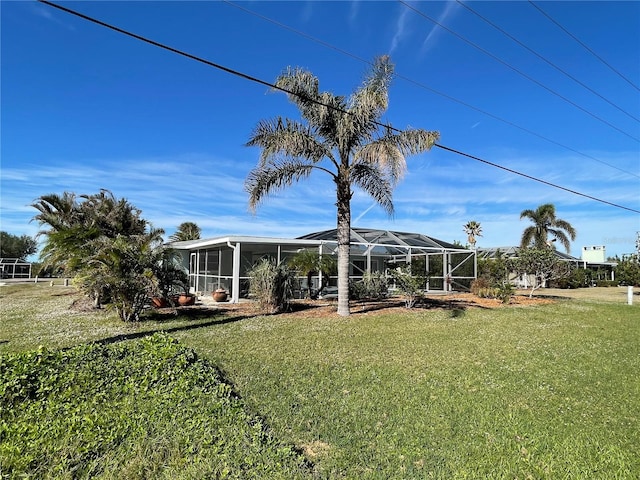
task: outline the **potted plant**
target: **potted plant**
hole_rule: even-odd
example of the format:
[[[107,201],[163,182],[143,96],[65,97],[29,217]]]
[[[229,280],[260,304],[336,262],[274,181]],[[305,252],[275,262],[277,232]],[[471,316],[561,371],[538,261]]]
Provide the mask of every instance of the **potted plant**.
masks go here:
[[[228,296],[228,292],[223,288],[219,288],[212,292],[212,297],[215,302],[224,302],[226,301]]]
[[[183,292],[179,295],[177,299],[177,303],[181,306],[185,306],[194,305],[196,300],[195,294],[190,293],[190,288],[188,280],[185,273],[185,280],[182,284],[183,288]]]
[[[162,254],[162,259],[153,267],[154,285],[151,292],[151,301],[153,306],[157,308],[169,307],[178,303],[178,292],[183,289],[185,284],[188,284],[188,277],[182,268],[174,262],[174,253],[170,250],[165,250]]]

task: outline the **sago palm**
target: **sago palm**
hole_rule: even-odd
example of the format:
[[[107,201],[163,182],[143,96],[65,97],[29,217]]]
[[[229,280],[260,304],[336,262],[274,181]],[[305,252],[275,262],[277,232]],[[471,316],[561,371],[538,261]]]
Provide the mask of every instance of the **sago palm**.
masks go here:
[[[572,225],[568,222],[556,217],[555,206],[549,203],[541,205],[535,210],[527,209],[521,212],[520,219],[527,218],[534,224],[525,229],[522,235],[521,242],[521,247],[525,247],[534,246],[538,248],[546,248],[551,246],[552,242],[559,241],[568,253],[570,250],[570,241],[575,240],[576,232]],[[550,234],[553,238],[549,239]]]
[[[352,187],[356,186],[367,192],[390,216],[394,210],[392,199],[393,188],[406,170],[405,156],[428,150],[439,137],[439,133],[417,129],[408,129],[398,133],[389,126],[383,128],[379,122],[388,105],[388,92],[394,68],[387,55],[376,59],[363,83],[349,98],[319,91],[319,81],[310,71],[289,68],[277,78],[275,85],[286,91],[289,99],[300,111],[303,121],[278,118],[259,122],[246,145],[261,147],[261,153],[258,166],[249,173],[244,185],[249,195],[249,206],[253,211],[266,196],[309,176],[316,170],[328,174],[336,185],[338,260],[338,314],[349,315],[349,293],[348,286]]]

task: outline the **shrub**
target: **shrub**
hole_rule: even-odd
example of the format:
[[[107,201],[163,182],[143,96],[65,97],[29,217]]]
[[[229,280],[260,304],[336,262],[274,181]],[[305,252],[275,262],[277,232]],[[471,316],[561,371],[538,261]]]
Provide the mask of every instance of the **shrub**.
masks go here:
[[[384,298],[388,292],[388,281],[385,275],[379,272],[375,272],[373,273],[365,273],[360,281],[350,283],[350,298],[355,300],[372,299],[377,299]]]
[[[491,287],[491,283],[489,279],[485,277],[479,277],[472,281],[470,291],[471,289],[471,293],[482,298],[486,290]]]
[[[480,298],[492,298],[499,299],[504,303],[509,303],[509,302],[515,291],[514,287],[510,283],[502,281],[500,284],[492,284],[487,277],[479,277],[471,283],[471,293],[472,293]]]
[[[615,270],[616,279],[617,279],[620,285],[640,286],[640,255],[633,254],[620,260]]]
[[[250,285],[249,289],[250,293],[258,302],[261,308],[270,313],[277,313],[287,309],[291,298],[293,298],[293,286],[295,278],[295,273],[284,264],[277,265],[267,259],[264,259],[254,266],[248,273],[250,277]]]
[[[426,282],[426,276],[421,274],[416,274],[412,269],[411,264],[395,267],[394,269],[389,269],[389,273],[394,282],[395,285],[404,297],[406,308],[412,308],[418,300],[423,295]]]
[[[573,268],[567,276],[557,279],[551,282],[550,286],[559,288],[570,289],[587,287],[591,285],[592,279],[592,271],[581,268]]]

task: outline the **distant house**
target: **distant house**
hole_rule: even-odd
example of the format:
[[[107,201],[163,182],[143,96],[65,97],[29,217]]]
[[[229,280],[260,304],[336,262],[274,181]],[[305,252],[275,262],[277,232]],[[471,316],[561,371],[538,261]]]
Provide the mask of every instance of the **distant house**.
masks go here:
[[[5,279],[27,279],[31,278],[32,264],[23,260],[14,258],[0,258],[0,278]]]
[[[214,238],[168,243],[169,246],[181,253],[184,268],[188,271],[192,291],[205,294],[222,287],[228,290],[232,301],[236,302],[248,292],[248,271],[261,259],[266,258],[282,263],[303,249],[317,250],[318,255],[337,255],[337,234],[335,229],[310,234],[297,238],[285,238],[246,236],[226,236]],[[358,280],[367,272],[383,272],[396,265],[409,262],[416,258],[423,258],[429,279],[425,289],[447,291],[458,289],[466,290],[476,275],[476,256],[474,251],[421,234],[359,228],[352,228],[351,233],[350,278]]]

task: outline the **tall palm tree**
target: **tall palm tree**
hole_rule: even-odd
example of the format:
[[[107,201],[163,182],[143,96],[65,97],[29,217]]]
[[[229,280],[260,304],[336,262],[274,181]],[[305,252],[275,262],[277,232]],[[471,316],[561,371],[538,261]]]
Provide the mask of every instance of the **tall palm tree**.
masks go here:
[[[527,218],[531,220],[533,224],[525,229],[522,235],[521,242],[521,247],[535,246],[537,248],[553,248],[553,242],[558,241],[562,244],[568,253],[570,250],[570,240],[575,240],[576,232],[572,225],[566,221],[556,217],[555,206],[549,203],[541,205],[535,210],[527,209],[521,212],[520,219]],[[553,238],[549,239],[550,234]]]
[[[463,226],[463,230],[468,236],[468,240],[472,247],[475,248],[476,242],[476,237],[482,236],[482,228],[480,223],[473,220],[468,222]]]
[[[178,227],[177,231],[172,235],[168,238],[173,242],[192,240],[196,240],[200,239],[201,235],[201,229],[196,223],[192,222],[182,222]]]
[[[437,132],[414,129],[397,132],[389,126],[381,128],[379,123],[388,106],[388,91],[393,75],[394,67],[387,55],[376,58],[362,85],[347,98],[319,90],[319,80],[311,73],[302,69],[289,68],[277,78],[275,85],[286,91],[290,101],[298,107],[304,122],[280,118],[260,121],[250,136],[247,146],[257,146],[262,149],[258,165],[247,177],[245,187],[249,195],[249,208],[254,211],[264,197],[309,176],[316,170],[328,174],[336,185],[338,253],[338,315],[349,315],[349,293],[348,289],[352,186],[358,186],[372,197],[390,216],[393,212],[392,190],[406,169],[405,155],[420,153],[429,149],[440,136]]]

